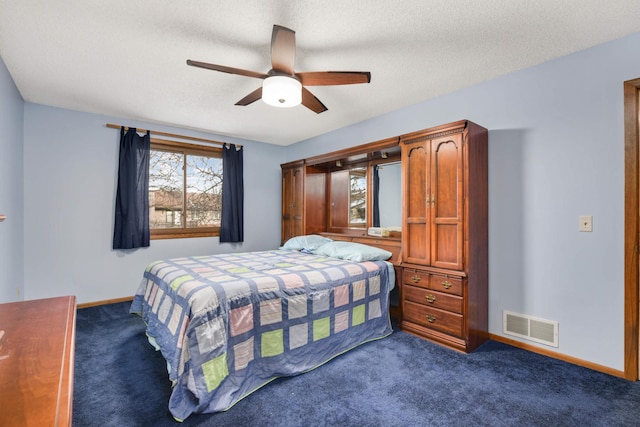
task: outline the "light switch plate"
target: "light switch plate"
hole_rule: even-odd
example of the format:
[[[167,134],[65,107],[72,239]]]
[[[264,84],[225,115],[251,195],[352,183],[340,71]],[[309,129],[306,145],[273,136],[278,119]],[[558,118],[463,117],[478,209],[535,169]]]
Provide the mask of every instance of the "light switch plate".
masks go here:
[[[588,215],[581,215],[583,216],[579,216],[579,231],[582,232],[591,232],[593,231],[593,227],[592,216]]]

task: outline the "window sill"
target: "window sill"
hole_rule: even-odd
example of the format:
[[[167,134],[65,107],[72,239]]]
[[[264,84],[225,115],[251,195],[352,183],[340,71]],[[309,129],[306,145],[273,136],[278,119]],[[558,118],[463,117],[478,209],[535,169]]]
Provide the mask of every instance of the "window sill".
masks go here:
[[[176,230],[150,231],[150,240],[176,239],[181,238],[187,238],[210,237],[216,237],[220,235],[219,229],[208,229],[204,230],[198,230],[190,231],[180,230]]]

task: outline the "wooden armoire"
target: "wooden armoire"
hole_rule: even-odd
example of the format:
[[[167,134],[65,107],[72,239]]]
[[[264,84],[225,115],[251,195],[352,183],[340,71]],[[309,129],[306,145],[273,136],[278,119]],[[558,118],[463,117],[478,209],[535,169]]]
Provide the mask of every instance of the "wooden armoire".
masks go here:
[[[472,351],[488,339],[488,133],[486,129],[469,121],[460,121],[404,135],[400,139],[402,154],[402,286],[401,299],[402,317],[401,328],[406,331],[464,352]]]

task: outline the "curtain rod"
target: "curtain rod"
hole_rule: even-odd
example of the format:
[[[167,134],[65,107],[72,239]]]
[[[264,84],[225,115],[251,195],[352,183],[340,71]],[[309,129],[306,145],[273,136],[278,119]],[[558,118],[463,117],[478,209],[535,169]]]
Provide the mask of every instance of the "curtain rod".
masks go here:
[[[156,135],[177,138],[189,140],[194,141],[210,143],[224,146],[226,143],[213,140],[176,134],[170,133],[151,130],[147,130],[151,133]],[[123,126],[114,124],[108,123],[107,122],[106,127],[115,129],[119,129]],[[147,131],[146,129],[136,128],[136,131],[139,132],[146,133]],[[243,146],[239,144],[235,144],[238,149]],[[129,127],[124,125],[125,131],[129,129]]]

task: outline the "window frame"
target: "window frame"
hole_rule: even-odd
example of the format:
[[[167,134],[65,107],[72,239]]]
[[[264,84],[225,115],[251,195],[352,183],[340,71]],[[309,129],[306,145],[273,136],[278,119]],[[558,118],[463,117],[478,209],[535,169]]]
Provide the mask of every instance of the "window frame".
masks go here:
[[[150,227],[150,239],[155,240],[185,238],[212,237],[216,237],[220,235],[220,227],[211,227],[187,228],[184,221],[187,195],[186,186],[187,174],[183,173],[183,208],[182,214],[183,218],[183,224],[182,228],[154,229]],[[214,157],[222,159],[222,147],[208,146],[154,138],[150,139],[150,150],[180,153],[184,155],[197,155],[201,156]],[[185,172],[185,162],[183,162],[183,171]],[[146,194],[149,195],[149,189]]]

